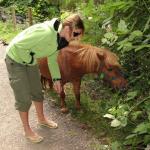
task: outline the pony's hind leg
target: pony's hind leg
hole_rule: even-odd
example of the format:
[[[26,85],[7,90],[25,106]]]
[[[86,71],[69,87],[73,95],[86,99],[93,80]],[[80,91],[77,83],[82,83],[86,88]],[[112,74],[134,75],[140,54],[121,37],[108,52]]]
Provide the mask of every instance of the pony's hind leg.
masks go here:
[[[64,85],[62,85],[62,90],[60,94],[61,106],[61,112],[63,113],[67,113],[68,112],[68,108],[66,106],[65,98]]]
[[[77,80],[72,82],[73,86],[73,89],[75,96],[76,99],[75,106],[77,110],[80,110],[81,106],[80,101],[80,90],[81,80]]]

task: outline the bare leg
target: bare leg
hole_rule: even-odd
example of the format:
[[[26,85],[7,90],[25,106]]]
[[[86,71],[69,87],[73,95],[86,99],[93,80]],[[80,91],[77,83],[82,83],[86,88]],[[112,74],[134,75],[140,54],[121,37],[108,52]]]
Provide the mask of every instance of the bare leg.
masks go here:
[[[78,110],[80,110],[80,105],[81,107],[80,100],[80,90],[81,80],[75,80],[77,81],[73,81],[73,90],[75,95],[76,101],[75,105]]]
[[[30,140],[30,141],[34,143],[38,143],[42,141],[43,141],[43,137],[40,136],[34,132],[32,130],[29,124],[28,113],[29,112],[23,112],[19,111],[20,117],[22,121],[23,125],[26,138]]]
[[[43,108],[43,102],[35,102],[34,100],[34,104],[35,106],[38,119],[39,122],[45,121],[46,119],[44,115]]]
[[[28,116],[28,112],[23,112],[19,111],[20,116],[24,129],[25,135],[28,136],[34,136],[35,134],[30,127],[29,122]]]
[[[34,103],[36,110],[37,115],[39,124],[50,128],[57,128],[57,124],[54,122],[47,119],[44,114],[43,107],[43,100],[42,102],[38,102],[34,101]]]

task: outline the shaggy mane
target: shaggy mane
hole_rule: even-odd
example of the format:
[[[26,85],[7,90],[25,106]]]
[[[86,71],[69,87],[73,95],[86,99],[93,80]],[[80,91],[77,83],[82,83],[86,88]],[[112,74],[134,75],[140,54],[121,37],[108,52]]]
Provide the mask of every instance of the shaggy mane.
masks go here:
[[[85,44],[73,43],[68,46],[72,48],[70,49],[75,49],[75,48],[78,50],[73,50],[72,52],[77,55],[77,56],[79,60],[84,66],[87,69],[85,70],[91,71],[95,70],[95,66],[97,71],[98,70],[103,60],[105,64],[108,68],[109,67],[113,66],[121,68],[120,67],[120,65],[118,61],[119,60],[116,54],[106,49],[102,48],[100,48],[93,46]],[[98,54],[101,58],[105,58],[104,59],[100,59],[98,56]]]

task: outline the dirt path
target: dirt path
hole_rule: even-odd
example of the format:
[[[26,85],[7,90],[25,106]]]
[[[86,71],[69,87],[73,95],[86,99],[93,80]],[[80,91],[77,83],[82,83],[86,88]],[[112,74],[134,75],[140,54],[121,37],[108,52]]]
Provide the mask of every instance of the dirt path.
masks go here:
[[[59,110],[45,100],[45,112],[49,118],[51,118],[57,122],[60,128],[56,129],[50,129],[37,127],[36,117],[35,114],[34,108],[32,105],[30,112],[30,122],[33,129],[45,138],[43,142],[38,144],[33,144],[27,141],[24,137],[22,131],[23,131],[21,123],[17,112],[14,108],[14,99],[12,90],[9,85],[9,80],[8,82],[6,67],[3,58],[4,58],[5,48],[7,48],[1,45],[0,46],[0,150],[94,150],[91,145],[95,144],[96,140],[92,138],[91,134],[87,132],[87,131],[80,128],[80,124],[76,121],[72,121],[72,120],[69,114],[67,115],[61,114]]]

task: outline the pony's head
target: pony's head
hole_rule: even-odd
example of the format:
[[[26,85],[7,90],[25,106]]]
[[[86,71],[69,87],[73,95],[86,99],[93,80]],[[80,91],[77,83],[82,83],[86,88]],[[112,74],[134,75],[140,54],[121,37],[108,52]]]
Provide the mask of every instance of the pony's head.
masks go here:
[[[102,74],[104,81],[105,81],[110,84],[113,89],[121,89],[119,90],[124,91],[127,87],[127,80],[125,78],[122,70],[123,70],[121,66],[118,61],[119,60],[117,56],[113,53],[105,49],[102,49],[102,51],[97,53],[98,58],[100,61],[100,62],[97,69],[98,69],[98,72],[102,73]]]
[[[98,73],[98,74],[102,73],[104,76],[104,81],[108,82],[111,86],[112,88],[117,89],[123,90],[126,89],[127,85],[127,82],[123,75],[121,66],[118,61],[119,60],[117,56],[112,52],[106,49],[96,47],[89,45],[82,45],[75,53],[79,54],[78,55],[78,59],[80,59],[80,63],[82,63],[84,68],[86,71],[86,73]]]

